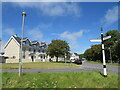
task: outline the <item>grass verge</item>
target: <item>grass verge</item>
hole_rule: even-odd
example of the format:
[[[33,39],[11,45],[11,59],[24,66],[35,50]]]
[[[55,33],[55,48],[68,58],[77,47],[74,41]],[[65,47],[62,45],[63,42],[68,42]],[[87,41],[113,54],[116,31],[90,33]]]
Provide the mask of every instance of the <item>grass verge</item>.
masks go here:
[[[3,88],[118,88],[118,75],[116,74],[108,73],[108,77],[104,77],[99,73],[101,72],[96,72],[92,71],[94,72],[71,72],[55,73],[22,73],[24,74],[20,77],[18,77],[18,73],[10,73],[6,72],[2,74],[2,78],[3,82],[2,81]]]
[[[91,61],[87,61],[84,63],[88,63],[97,64],[103,64],[103,63]],[[114,63],[106,63],[107,65],[120,66],[120,64]]]
[[[71,65],[67,63],[63,63],[49,62],[33,62],[31,63],[23,63],[23,67],[21,68],[26,69],[58,69],[69,68],[78,67],[81,65],[77,65],[72,63]],[[18,69],[19,67],[19,63],[6,63],[2,64],[2,69]]]

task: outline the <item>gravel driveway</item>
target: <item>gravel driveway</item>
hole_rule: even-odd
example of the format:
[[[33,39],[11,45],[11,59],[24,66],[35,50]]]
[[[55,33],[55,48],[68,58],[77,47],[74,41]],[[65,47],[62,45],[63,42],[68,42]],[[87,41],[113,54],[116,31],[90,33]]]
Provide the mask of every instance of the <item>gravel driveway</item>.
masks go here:
[[[91,71],[99,71],[103,72],[103,65],[101,64],[96,64],[86,63],[82,63],[84,64],[80,65],[80,67],[65,69],[23,69],[23,72],[26,73],[38,73],[47,72],[51,73],[56,72],[67,72],[82,71],[88,71],[86,72]],[[120,71],[117,69],[120,68],[120,66],[117,66],[107,65],[107,71],[113,73],[120,74]],[[0,69],[0,73],[2,71],[3,72],[18,72],[18,69],[3,69],[1,70]]]

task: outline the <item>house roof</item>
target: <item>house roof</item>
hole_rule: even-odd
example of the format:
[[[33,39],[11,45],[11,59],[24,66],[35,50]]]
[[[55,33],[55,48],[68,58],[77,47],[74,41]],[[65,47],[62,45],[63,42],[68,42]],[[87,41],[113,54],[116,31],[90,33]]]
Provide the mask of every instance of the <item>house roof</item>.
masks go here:
[[[31,41],[31,44],[36,44],[40,42],[37,41]]]
[[[22,38],[18,37],[13,36],[20,45],[21,41],[21,39]]]
[[[16,42],[19,47],[20,45],[20,43],[19,38],[14,37],[16,36],[11,36],[10,38],[4,47],[5,49],[9,43],[12,39]]]
[[[21,38],[19,37],[17,37],[13,35],[13,36],[20,45],[21,43]],[[25,40],[30,39],[26,37],[22,39],[24,40],[22,41],[27,41]]]
[[[80,54],[75,53],[71,53],[71,55],[75,55],[78,56]]]
[[[13,38],[19,46],[21,43],[21,38],[17,36],[17,34],[14,35],[13,34],[6,44],[4,48],[6,47],[11,40]],[[26,37],[22,39],[24,40],[23,41],[29,40],[30,43],[30,46],[38,43],[43,46],[47,44],[44,42],[38,42],[37,40],[33,41],[30,41],[31,40],[27,37]]]
[[[77,56],[79,55],[77,53],[73,53]]]

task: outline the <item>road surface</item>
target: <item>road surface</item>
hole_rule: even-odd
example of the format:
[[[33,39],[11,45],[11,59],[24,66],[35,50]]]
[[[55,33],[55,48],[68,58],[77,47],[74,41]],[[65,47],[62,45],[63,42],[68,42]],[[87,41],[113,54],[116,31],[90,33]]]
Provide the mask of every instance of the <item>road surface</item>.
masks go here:
[[[103,72],[103,65],[101,64],[96,64],[86,63],[82,63],[84,64],[80,65],[80,67],[71,68],[67,69],[23,69],[23,73],[40,73],[47,72],[51,73],[56,72],[68,72],[83,71],[87,72],[92,71],[99,71]],[[107,72],[118,74],[120,74],[120,66],[117,66],[107,65]],[[3,69],[1,70],[0,69],[0,73],[2,71],[3,72],[18,72],[18,69]],[[119,67],[119,71],[118,69]]]

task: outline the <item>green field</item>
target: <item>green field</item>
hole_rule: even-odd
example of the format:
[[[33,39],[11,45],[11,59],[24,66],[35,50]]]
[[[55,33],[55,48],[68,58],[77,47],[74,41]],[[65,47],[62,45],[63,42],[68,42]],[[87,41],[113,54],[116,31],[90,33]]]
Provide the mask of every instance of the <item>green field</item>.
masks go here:
[[[6,72],[2,74],[2,80],[3,80],[2,82],[3,88],[118,88],[118,76],[119,75],[115,74],[108,73],[108,77],[104,77],[99,73],[101,72],[71,72],[55,73],[22,73],[24,74],[20,77],[18,77],[18,73],[10,73]]]
[[[100,62],[87,61],[84,63],[88,63],[99,64],[104,64]],[[108,65],[120,66],[120,64],[114,63],[105,63]]]
[[[81,65],[71,64],[71,65],[67,63],[63,63],[49,62],[34,62],[30,63],[23,63],[23,67],[21,68],[26,69],[58,69],[69,68],[78,67]],[[19,68],[19,64],[17,63],[5,63],[3,64],[2,65],[2,69],[18,69]]]

